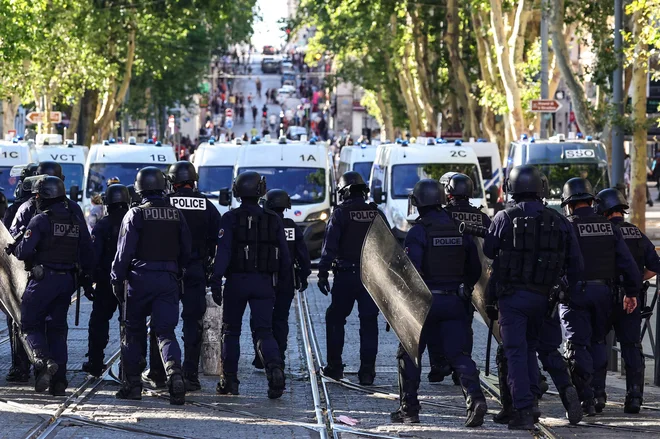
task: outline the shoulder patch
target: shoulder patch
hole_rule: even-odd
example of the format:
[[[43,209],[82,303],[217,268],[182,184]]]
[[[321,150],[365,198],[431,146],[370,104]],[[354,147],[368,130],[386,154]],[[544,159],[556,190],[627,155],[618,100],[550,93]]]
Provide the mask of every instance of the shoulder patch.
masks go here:
[[[24,237],[24,239],[28,239],[32,234],[32,230],[30,229],[29,229],[25,232]]]
[[[218,239],[221,239],[224,235],[224,229],[220,229],[218,235]]]

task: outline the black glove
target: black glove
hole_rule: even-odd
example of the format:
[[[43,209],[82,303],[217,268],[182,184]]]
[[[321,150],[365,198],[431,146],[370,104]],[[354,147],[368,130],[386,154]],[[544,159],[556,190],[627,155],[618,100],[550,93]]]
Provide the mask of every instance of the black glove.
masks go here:
[[[322,293],[327,296],[331,289],[328,278],[329,275],[328,272],[319,272],[318,277],[318,286],[321,292]]]
[[[85,297],[91,301],[93,301],[95,296],[95,292],[93,288],[93,281],[90,275],[82,274],[80,276],[80,285],[83,289]]]
[[[112,286],[114,295],[115,295],[119,303],[122,304],[124,300],[124,287],[123,283],[119,284],[113,284]]]
[[[5,248],[4,250],[7,255],[12,255],[14,250],[16,246],[15,244],[8,244]]]
[[[215,303],[219,306],[223,305],[222,304],[222,287],[220,286],[212,286],[211,288],[212,298]]]
[[[300,292],[304,292],[308,287],[308,282],[307,278],[301,278],[300,281],[300,286],[298,290]]]
[[[498,308],[494,305],[487,305],[486,308],[486,313],[488,317],[491,321],[494,321],[498,320],[499,316]]]
[[[93,301],[94,301],[95,297],[95,291],[91,285],[87,286],[88,285],[83,286],[84,294],[84,295],[88,300]]]

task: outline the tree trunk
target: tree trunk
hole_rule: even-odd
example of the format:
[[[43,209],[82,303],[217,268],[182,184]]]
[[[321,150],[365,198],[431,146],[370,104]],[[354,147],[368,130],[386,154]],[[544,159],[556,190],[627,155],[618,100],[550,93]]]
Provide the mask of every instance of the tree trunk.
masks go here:
[[[72,136],[77,132],[81,113],[81,109],[82,105],[81,98],[76,98],[72,106],[70,120],[68,129],[68,133]]]
[[[638,226],[641,230],[645,232],[645,224],[647,177],[646,168],[647,150],[646,143],[647,139],[646,114],[647,98],[646,94],[647,76],[647,57],[645,56],[646,48],[641,36],[643,23],[642,11],[636,11],[633,15],[633,40],[635,44],[635,55],[633,59],[632,84],[632,98],[633,138],[631,150],[631,181],[630,222]]]
[[[103,139],[98,138],[97,130],[96,130],[94,122],[97,112],[99,98],[98,91],[94,90],[86,90],[84,97],[85,104],[82,110],[83,122],[83,126],[81,132],[82,145],[91,145],[94,141],[99,142]]]
[[[15,129],[15,120],[16,114],[21,103],[20,98],[17,94],[13,94],[4,101],[3,118],[3,125],[4,133],[0,133],[3,137],[7,131]],[[19,134],[24,134],[22,133],[16,133]]]
[[[429,78],[429,71],[425,55],[427,42],[425,41],[423,31],[420,26],[420,21],[418,13],[419,6],[416,6],[409,15],[412,26],[415,54],[414,58],[417,65],[417,74],[419,79],[420,97],[426,121],[425,131],[432,131],[435,124],[435,113],[433,105],[433,95],[431,89],[432,82]]]

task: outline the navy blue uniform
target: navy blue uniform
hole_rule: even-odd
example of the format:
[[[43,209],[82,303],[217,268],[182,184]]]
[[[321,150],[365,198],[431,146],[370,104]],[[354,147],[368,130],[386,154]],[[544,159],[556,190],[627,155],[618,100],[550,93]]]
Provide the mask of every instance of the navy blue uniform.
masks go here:
[[[224,374],[237,374],[240,352],[240,338],[243,314],[249,302],[255,337],[259,353],[266,367],[281,366],[282,362],[277,343],[273,337],[272,321],[275,293],[274,280],[287,278],[292,267],[282,221],[275,212],[266,211],[256,204],[243,203],[239,208],[229,211],[222,216],[220,229],[218,236],[214,272],[211,282],[216,289],[221,286],[223,277],[227,280],[223,292],[222,360]],[[263,252],[268,246],[277,256],[277,261],[270,259],[274,264],[267,268],[260,265],[264,261],[256,249],[247,244],[243,246],[244,239],[261,223],[269,223],[269,229],[264,234],[273,235],[267,242],[264,235],[260,235],[259,244]],[[239,261],[248,262],[239,267]]]
[[[481,276],[481,264],[475,242],[471,236],[460,237],[457,226],[449,214],[444,211],[432,210],[418,220],[408,233],[405,242],[405,249],[412,262],[433,294],[433,303],[425,322],[420,343],[420,356],[431,340],[438,340],[434,345],[446,359],[451,367],[459,374],[461,384],[469,396],[483,398],[479,382],[476,366],[469,353],[465,352],[469,334],[467,309],[465,299],[459,296],[459,287],[472,288]],[[400,372],[404,378],[402,401],[409,408],[419,407],[417,395],[421,372],[400,344],[398,353]],[[458,240],[455,245],[442,246],[434,258],[427,230],[444,226],[448,231],[453,227]],[[456,274],[442,273],[443,267],[450,265],[455,269],[449,270]]]
[[[628,297],[637,297],[641,289],[641,274],[618,228],[607,228],[611,224],[601,216],[596,215],[591,207],[574,209],[574,215],[569,217],[577,231],[577,237],[582,231],[585,244],[580,243],[586,269],[579,274],[577,284],[572,288],[569,305],[560,305],[560,313],[568,342],[567,356],[571,367],[572,376],[581,400],[589,406],[595,397],[604,396],[607,361],[607,351],[605,341],[610,325],[613,308],[612,286],[617,273],[623,276],[622,285]],[[581,221],[601,221],[604,232],[593,232]],[[626,362],[639,363],[639,358],[627,357],[631,350],[627,349],[623,355]],[[603,233],[593,237],[598,240],[608,239],[601,244],[599,240],[593,244],[588,242],[593,233]],[[604,259],[595,263],[596,257]],[[593,270],[600,272],[592,275]]]
[[[85,273],[91,274],[94,257],[89,233],[85,222],[79,219],[63,201],[50,206],[47,213],[38,214],[29,221],[23,240],[19,244],[15,252],[18,259],[31,262],[35,265],[42,265],[44,269],[43,278],[31,277],[21,302],[21,328],[34,352],[37,360],[51,359],[58,364],[58,369],[51,382],[66,382],[67,344],[67,314],[72,295],[75,290],[74,273],[80,266]]]
[[[9,229],[10,233],[14,236],[19,233],[19,231],[23,226],[27,226],[30,221],[38,212],[36,202],[36,198],[33,197],[29,199],[19,207]],[[83,212],[77,203],[67,198],[66,202],[70,211],[80,220],[85,221]]]
[[[548,299],[546,295],[518,285],[510,285],[505,283],[504,277],[498,277],[497,291],[499,311],[499,326],[508,367],[507,381],[512,395],[514,407],[519,410],[530,408],[534,403],[534,397],[541,394],[538,384],[539,380],[539,372],[536,354],[540,343],[540,336],[547,310]],[[505,238],[514,231],[512,220],[506,210],[497,213],[484,240],[484,255],[494,260],[492,269],[499,272],[502,262],[499,257]],[[555,217],[564,238],[563,246],[565,258],[564,267],[569,285],[574,285],[583,266],[582,259],[573,229],[566,219],[557,214]],[[515,204],[526,217],[537,218],[546,208],[541,201],[526,201]]]
[[[327,273],[332,269],[334,273],[334,280],[331,291],[332,298],[331,303],[326,312],[326,330],[327,362],[329,366],[343,370],[342,352],[343,352],[346,319],[351,313],[356,300],[358,305],[360,325],[360,360],[363,367],[374,368],[378,349],[378,308],[362,284],[360,274],[360,257],[362,246],[368,227],[376,214],[382,215],[375,205],[366,203],[362,195],[347,198],[335,208],[327,224],[319,266],[319,273]]]
[[[180,289],[179,278],[183,267],[188,265],[191,252],[191,238],[189,229],[184,216],[177,210],[170,207],[166,200],[159,196],[151,196],[142,200],[141,206],[130,209],[123,220],[115,258],[112,265],[111,280],[113,285],[120,286],[127,280],[128,285],[125,322],[127,340],[122,346],[126,377],[130,381],[137,381],[144,365],[143,356],[146,332],[146,317],[151,315],[151,330],[155,332],[168,376],[181,366],[181,353],[174,331],[178,322]],[[155,233],[154,239],[142,239],[156,230],[156,225],[163,223],[172,234],[165,236],[161,233]],[[146,219],[144,211],[148,209],[157,209],[156,213],[148,213]],[[164,218],[160,213],[161,211],[167,213]]]

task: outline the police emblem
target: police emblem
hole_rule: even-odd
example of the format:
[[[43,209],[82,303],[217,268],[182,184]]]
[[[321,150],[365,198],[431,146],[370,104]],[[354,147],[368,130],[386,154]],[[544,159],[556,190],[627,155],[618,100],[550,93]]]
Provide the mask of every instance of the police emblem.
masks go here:
[[[218,235],[218,239],[222,238],[224,235],[224,229],[220,229]]]
[[[33,230],[29,229],[25,232],[24,237],[24,239],[28,239],[31,235]]]

